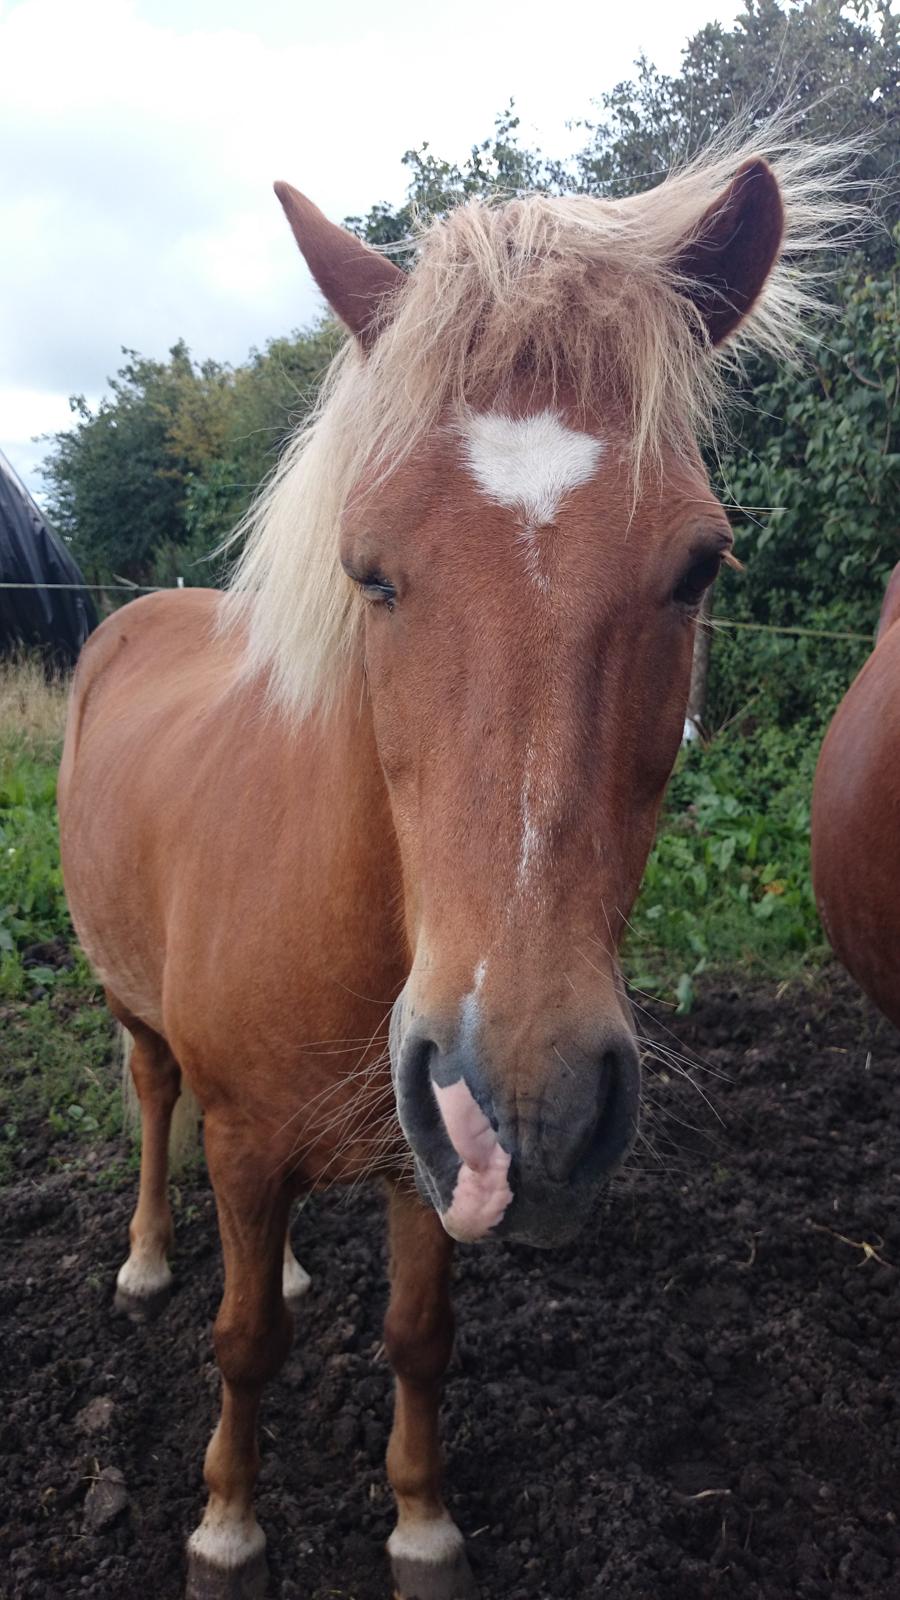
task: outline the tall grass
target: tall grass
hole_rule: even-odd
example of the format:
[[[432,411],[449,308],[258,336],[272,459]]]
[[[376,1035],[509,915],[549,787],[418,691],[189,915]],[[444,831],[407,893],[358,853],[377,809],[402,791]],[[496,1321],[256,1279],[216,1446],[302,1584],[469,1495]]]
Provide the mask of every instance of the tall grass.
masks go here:
[[[11,755],[21,754],[40,759],[53,759],[63,736],[68,688],[67,680],[58,675],[49,675],[40,660],[32,656],[25,655],[0,660],[0,752]]]
[[[55,782],[64,725],[67,689],[64,680],[48,676],[39,660],[26,656],[0,661],[0,995],[17,996],[26,984],[20,955],[31,945],[71,935],[60,872],[55,807]]]
[[[115,1033],[99,987],[76,946],[66,905],[60,869],[55,799],[56,777],[65,719],[67,684],[61,677],[48,677],[40,661],[25,656],[0,662],[0,1182],[15,1181],[25,1161],[32,1176],[35,1150],[45,1150],[48,1167],[82,1159],[86,1148],[100,1136],[114,1135],[122,1124]]]

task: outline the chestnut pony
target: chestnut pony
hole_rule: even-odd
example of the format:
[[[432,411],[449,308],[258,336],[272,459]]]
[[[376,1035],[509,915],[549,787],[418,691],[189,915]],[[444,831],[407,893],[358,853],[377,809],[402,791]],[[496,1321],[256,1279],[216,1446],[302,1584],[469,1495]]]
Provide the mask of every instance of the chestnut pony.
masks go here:
[[[286,1240],[292,1198],[326,1182],[378,1172],[388,1183],[391,1284],[384,1343],[397,1380],[387,1462],[399,1520],[388,1544],[396,1592],[407,1600],[455,1600],[472,1592],[462,1537],[442,1502],[437,1416],[453,1336],[449,1281],[453,1241],[502,1238],[551,1247],[576,1235],[636,1135],[640,1065],[615,951],[638,888],[685,718],[696,612],[730,547],[729,522],[712,495],[697,445],[721,398],[727,341],[785,352],[805,304],[790,254],[821,239],[835,213],[814,154],[784,150],[775,169],[731,142],[632,199],[526,197],[460,207],[421,233],[409,275],[332,223],[287,184],[277,193],[314,279],[351,334],[318,404],[251,514],[232,592],[181,591],[138,600],[107,620],[85,647],[76,675],[59,788],[65,884],[78,934],[134,1044],[131,1066],[144,1118],[140,1191],[118,1301],[133,1312],[154,1308],[169,1287],[166,1137],[182,1083],[199,1099],[224,1251],[225,1289],[213,1336],[223,1382],[221,1416],[206,1455],[207,1509],[189,1544],[188,1593],[194,1598],[262,1595],[265,1539],[253,1511],[259,1394],[284,1360],[293,1333],[289,1303],[305,1280]]]
[[[835,713],[822,747],[814,782],[812,812],[812,871],[817,903],[827,935],[841,961],[873,1001],[896,1026],[900,1027],[900,562],[889,579],[882,606],[875,647]]]

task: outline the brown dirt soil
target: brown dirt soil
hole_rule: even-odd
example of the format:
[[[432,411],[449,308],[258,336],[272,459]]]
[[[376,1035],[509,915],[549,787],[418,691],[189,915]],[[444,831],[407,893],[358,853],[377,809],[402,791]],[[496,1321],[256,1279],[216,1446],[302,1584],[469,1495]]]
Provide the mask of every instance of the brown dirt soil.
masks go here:
[[[686,1079],[656,1063],[645,1146],[605,1199],[595,1225],[574,1248],[550,1252],[494,1247],[460,1251],[456,1295],[460,1331],[443,1413],[449,1507],[469,1537],[473,1566],[490,1600],[757,1600],[886,1600],[900,1592],[900,1427],[895,1386],[900,1354],[900,1039],[836,976],[815,986],[708,988],[692,1015],[648,1023],[648,1030],[708,1065]],[[177,1190],[177,1293],[159,1322],[143,1329],[111,1315],[113,1277],[122,1257],[132,1190],[110,1190],[87,1171],[50,1175],[30,1163],[25,1178],[1,1197],[4,1246],[0,1268],[2,1351],[0,1594],[4,1600],[70,1600],[75,1596],[176,1600],[182,1588],[184,1538],[201,1513],[201,1457],[216,1410],[217,1380],[209,1338],[221,1274],[211,1196],[200,1181]],[[386,1600],[390,1587],[382,1547],[392,1520],[382,1467],[391,1385],[379,1342],[385,1296],[382,1203],[376,1191],[311,1200],[293,1231],[299,1256],[314,1277],[290,1358],[265,1401],[259,1513],[269,1537],[272,1600]],[[86,1531],[86,1497],[99,1472],[110,1490],[97,1531]]]

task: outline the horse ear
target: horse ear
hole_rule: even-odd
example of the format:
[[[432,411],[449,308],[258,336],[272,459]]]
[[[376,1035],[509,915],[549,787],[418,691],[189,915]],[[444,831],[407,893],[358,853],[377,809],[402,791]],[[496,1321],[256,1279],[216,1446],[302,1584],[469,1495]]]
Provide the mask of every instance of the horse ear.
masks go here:
[[[728,186],[706,212],[678,252],[674,264],[686,293],[700,311],[713,347],[720,344],[732,334],[751,311],[779,254],[784,230],[784,210],[778,183],[769,165],[759,157],[743,163]]]
[[[313,203],[287,183],[276,181],[274,188],[298,245],[317,284],[334,312],[367,349],[385,322],[388,303],[405,280],[405,274],[394,264],[368,247],[353,235],[328,220]]]

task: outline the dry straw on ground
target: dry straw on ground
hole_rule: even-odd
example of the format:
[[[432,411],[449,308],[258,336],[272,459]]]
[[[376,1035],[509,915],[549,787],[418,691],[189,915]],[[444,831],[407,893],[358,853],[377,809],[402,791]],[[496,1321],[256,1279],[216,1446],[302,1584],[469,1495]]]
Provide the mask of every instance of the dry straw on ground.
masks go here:
[[[42,663],[36,657],[23,656],[0,660],[0,745],[6,746],[14,742],[20,750],[23,746],[31,754],[38,755],[53,747],[62,738],[67,698],[67,684],[63,678],[48,675]]]

